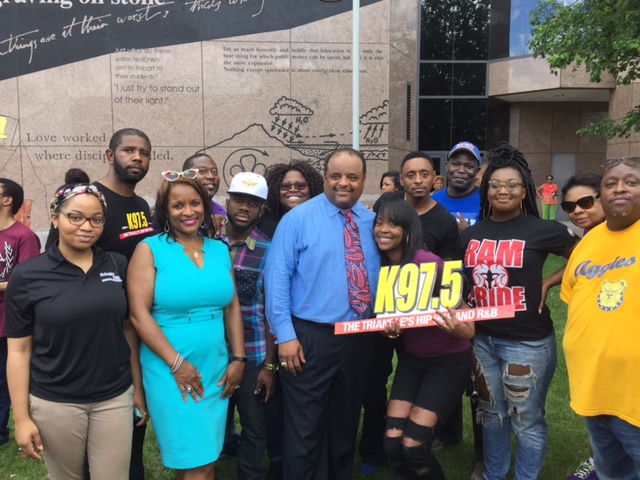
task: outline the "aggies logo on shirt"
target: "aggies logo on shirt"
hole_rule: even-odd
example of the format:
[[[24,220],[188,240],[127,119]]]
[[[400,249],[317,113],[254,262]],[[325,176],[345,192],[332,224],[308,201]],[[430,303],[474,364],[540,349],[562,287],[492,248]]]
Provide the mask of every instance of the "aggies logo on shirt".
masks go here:
[[[624,292],[627,288],[627,283],[624,279],[618,282],[610,282],[605,279],[601,285],[601,289],[599,293],[597,302],[599,307],[603,310],[608,312],[617,309],[622,303],[624,299]]]

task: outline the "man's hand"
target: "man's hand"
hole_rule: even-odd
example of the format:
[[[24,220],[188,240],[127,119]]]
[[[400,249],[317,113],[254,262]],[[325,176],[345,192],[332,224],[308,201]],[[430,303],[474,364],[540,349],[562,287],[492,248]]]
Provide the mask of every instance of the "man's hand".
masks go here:
[[[276,376],[277,374],[263,368],[261,370],[257,377],[256,384],[254,390],[254,394],[258,394],[263,385],[266,389],[266,396],[263,403],[267,403],[274,393],[276,385]]]
[[[302,364],[306,363],[306,361],[302,347],[300,343],[296,338],[287,342],[278,345],[278,354],[280,362],[282,368],[295,376],[302,371]]]
[[[467,220],[458,212],[456,216],[458,223],[458,229],[460,233],[470,226]]]

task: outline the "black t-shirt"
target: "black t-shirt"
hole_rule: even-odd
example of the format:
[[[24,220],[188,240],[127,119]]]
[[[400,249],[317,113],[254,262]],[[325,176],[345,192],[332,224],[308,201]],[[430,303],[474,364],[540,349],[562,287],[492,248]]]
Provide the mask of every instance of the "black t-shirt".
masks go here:
[[[44,253],[16,266],[8,286],[5,305],[7,338],[20,338],[33,336],[31,363],[30,392],[37,397],[53,402],[86,403],[108,400],[122,394],[132,383],[130,363],[130,350],[124,335],[123,322],[127,315],[127,302],[124,285],[127,263],[123,256],[94,247],[94,263],[86,274],[77,266],[66,261],[55,244]]]
[[[423,234],[423,244],[427,250],[432,252],[444,260],[459,258],[455,256],[459,238],[459,232],[456,219],[441,205],[437,203],[432,209],[419,216]],[[375,203],[373,207],[374,212],[377,214],[382,203],[386,201],[398,199],[404,199],[405,191],[384,193]]]
[[[258,229],[270,240],[272,240],[275,233],[277,227],[282,217],[278,218],[274,217],[270,212],[266,212],[259,220],[257,224]]]
[[[95,244],[104,250],[116,252],[125,256],[129,261],[139,241],[155,233],[151,224],[151,215],[149,205],[143,198],[136,195],[129,197],[119,195],[98,182],[92,183],[104,194],[107,205],[106,222],[102,234]],[[47,249],[59,239],[58,231],[51,226],[45,248]]]
[[[464,250],[464,262],[472,285],[471,300],[477,307],[484,307],[514,304],[516,311],[515,318],[511,319],[476,322],[476,332],[510,340],[541,340],[553,332],[553,326],[549,308],[545,306],[541,314],[538,312],[542,291],[542,270],[548,254],[562,255],[567,253],[579,239],[569,228],[557,222],[545,220],[530,216],[519,216],[507,222],[495,222],[490,219],[485,219],[463,231],[461,235],[461,243]]]

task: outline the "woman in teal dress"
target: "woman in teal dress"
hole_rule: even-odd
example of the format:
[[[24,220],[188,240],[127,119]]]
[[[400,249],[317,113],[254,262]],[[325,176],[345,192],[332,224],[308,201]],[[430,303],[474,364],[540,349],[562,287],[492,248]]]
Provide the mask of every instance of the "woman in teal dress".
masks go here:
[[[222,448],[228,399],[242,380],[245,360],[243,326],[228,249],[222,242],[202,235],[212,231],[210,204],[203,186],[196,180],[194,170],[182,172],[163,172],[164,180],[158,192],[155,207],[156,225],[163,228],[163,233],[144,240],[139,244],[130,262],[128,288],[131,320],[143,343],[140,354],[149,412],[152,419],[164,465],[177,470],[179,480],[214,479],[214,463]]]

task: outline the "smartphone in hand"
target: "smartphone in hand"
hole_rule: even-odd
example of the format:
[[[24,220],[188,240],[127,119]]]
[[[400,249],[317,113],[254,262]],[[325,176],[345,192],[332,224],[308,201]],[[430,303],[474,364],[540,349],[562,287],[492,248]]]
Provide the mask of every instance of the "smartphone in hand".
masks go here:
[[[265,384],[262,384],[262,385],[257,394],[258,396],[259,401],[264,404],[268,401],[266,399],[267,393],[267,389]]]

